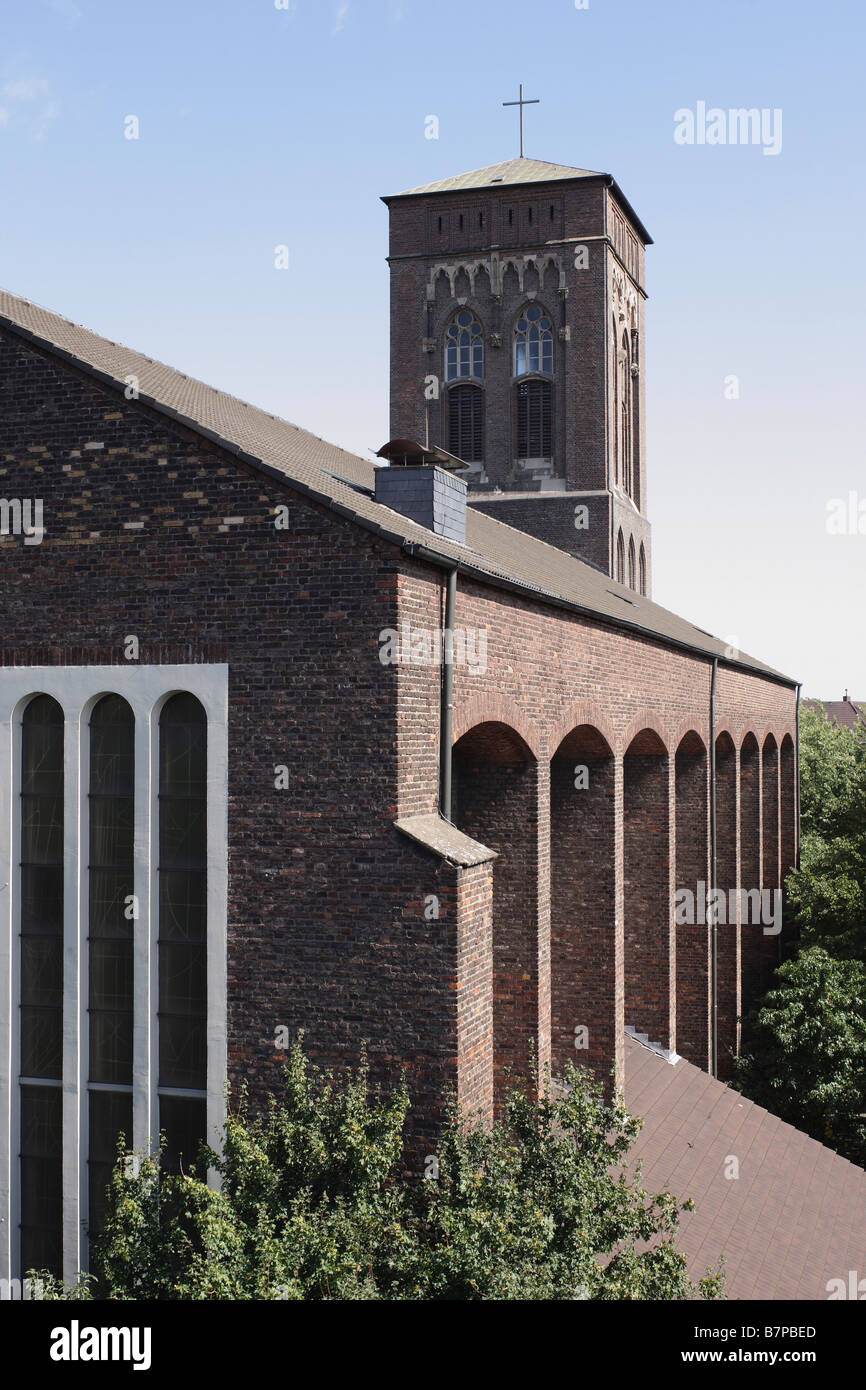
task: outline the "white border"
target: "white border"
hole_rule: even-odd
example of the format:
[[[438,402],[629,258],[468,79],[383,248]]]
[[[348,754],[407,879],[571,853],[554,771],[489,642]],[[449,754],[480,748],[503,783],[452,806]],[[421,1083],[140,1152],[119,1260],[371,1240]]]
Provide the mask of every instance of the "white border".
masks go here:
[[[87,1150],[86,978],[81,941],[86,941],[88,915],[86,778],[81,781],[81,768],[87,766],[89,713],[98,697],[117,693],[129,702],[135,718],[134,890],[140,906],[134,945],[134,997],[133,1144],[136,1149],[150,1147],[158,1132],[158,1067],[156,1025],[158,997],[157,951],[158,737],[159,710],[171,695],[185,691],[199,699],[207,714],[207,1126],[209,1142],[216,1144],[224,1121],[227,1066],[226,966],[228,766],[228,667],[224,664],[130,666],[20,667],[0,669],[0,1143],[0,1278],[22,1277],[17,1268],[18,1196],[13,1176],[17,1168],[18,1086],[17,1029],[19,908],[17,839],[21,716],[31,697],[45,693],[58,701],[65,715],[63,1122],[63,1276],[71,1281],[86,1264]]]

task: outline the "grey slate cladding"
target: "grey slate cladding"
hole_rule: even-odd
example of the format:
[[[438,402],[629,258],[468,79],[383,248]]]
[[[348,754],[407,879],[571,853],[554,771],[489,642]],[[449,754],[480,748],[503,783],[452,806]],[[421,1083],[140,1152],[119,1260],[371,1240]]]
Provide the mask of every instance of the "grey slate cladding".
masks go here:
[[[439,535],[462,544],[466,541],[467,484],[447,470],[436,467],[422,466],[397,466],[377,469],[375,481],[375,497],[377,502],[398,512]]]

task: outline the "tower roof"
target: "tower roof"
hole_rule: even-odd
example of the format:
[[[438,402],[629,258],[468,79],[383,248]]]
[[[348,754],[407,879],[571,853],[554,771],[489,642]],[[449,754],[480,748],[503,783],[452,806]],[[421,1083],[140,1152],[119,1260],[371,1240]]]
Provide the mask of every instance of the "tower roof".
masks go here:
[[[505,187],[590,179],[600,180],[613,190],[622,207],[631,219],[646,245],[651,245],[653,239],[610,173],[567,166],[521,156],[516,158],[425,185],[412,188],[381,198],[387,205],[401,198]]]
[[[521,156],[510,160],[422,186],[412,188],[391,196],[398,197],[482,188],[492,185],[512,185],[564,180],[586,177],[605,177],[600,172],[565,166]]]

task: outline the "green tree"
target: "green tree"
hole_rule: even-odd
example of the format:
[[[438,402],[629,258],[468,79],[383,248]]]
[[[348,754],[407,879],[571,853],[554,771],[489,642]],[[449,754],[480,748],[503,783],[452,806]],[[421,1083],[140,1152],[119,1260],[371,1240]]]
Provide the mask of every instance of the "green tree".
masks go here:
[[[426,1180],[405,1170],[404,1131],[410,1103],[404,1084],[387,1094],[371,1094],[367,1066],[340,1078],[321,1072],[306,1060],[299,1039],[289,1055],[282,1094],[256,1115],[242,1099],[227,1121],[222,1152],[205,1151],[199,1173],[168,1174],[155,1157],[145,1157],[135,1177],[119,1161],[112,1174],[104,1235],[95,1243],[99,1284],[85,1278],[72,1290],[46,1280],[48,1296],[64,1298],[165,1299],[345,1300],[678,1299],[719,1297],[722,1277],[713,1270],[695,1287],[673,1239],[682,1206],[667,1192],[650,1197],[626,1170],[627,1155],[641,1124],[618,1103],[608,1104],[591,1075],[569,1068],[560,1087],[540,1095],[536,1084],[512,1089],[503,1120],[487,1131],[451,1114],[434,1156],[439,1175]],[[206,1185],[203,1163],[214,1167],[222,1178],[219,1191]]]
[[[805,708],[800,725],[801,810],[801,866],[788,876],[786,887],[800,932],[796,954],[776,971],[769,992],[744,1022],[741,1055],[736,1063],[734,1084],[753,1100],[858,1163],[866,1165],[866,927],[866,732],[862,725],[852,730],[829,720],[823,712]]]
[[[862,725],[852,730],[827,720],[825,713],[804,709],[800,730],[801,800],[801,867],[788,876],[786,888],[800,928],[802,946],[821,945],[838,957],[866,961],[866,731]]]
[[[774,986],[744,1026],[743,1050],[736,1064],[737,1084],[753,1101],[866,1167],[866,967],[861,961],[837,958],[820,946],[809,946],[777,969]]]

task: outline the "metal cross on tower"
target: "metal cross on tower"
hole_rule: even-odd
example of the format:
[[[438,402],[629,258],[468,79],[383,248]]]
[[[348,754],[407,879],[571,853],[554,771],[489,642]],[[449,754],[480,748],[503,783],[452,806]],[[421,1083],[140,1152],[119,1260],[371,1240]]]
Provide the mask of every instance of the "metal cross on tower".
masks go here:
[[[541,99],[524,99],[523,92],[523,85],[521,82],[519,101],[514,101],[504,102],[502,106],[519,106],[520,110],[519,114],[520,120],[520,158],[524,157],[524,122],[523,109],[525,105],[532,104],[539,104]]]

